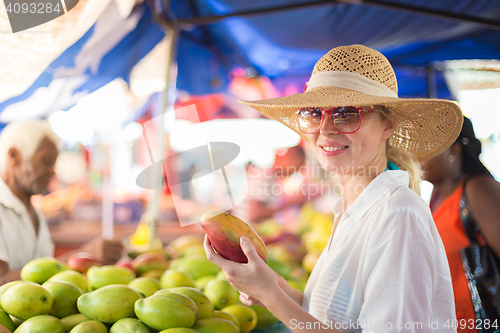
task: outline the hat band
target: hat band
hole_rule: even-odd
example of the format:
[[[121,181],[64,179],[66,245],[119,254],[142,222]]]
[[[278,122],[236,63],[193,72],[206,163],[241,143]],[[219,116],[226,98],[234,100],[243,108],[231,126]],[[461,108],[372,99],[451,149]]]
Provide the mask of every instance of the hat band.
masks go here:
[[[398,98],[398,95],[388,87],[381,83],[359,74],[351,72],[341,71],[326,71],[324,72],[320,72],[313,74],[307,84],[307,88],[305,92],[307,92],[314,88],[327,86],[347,89],[375,96]]]

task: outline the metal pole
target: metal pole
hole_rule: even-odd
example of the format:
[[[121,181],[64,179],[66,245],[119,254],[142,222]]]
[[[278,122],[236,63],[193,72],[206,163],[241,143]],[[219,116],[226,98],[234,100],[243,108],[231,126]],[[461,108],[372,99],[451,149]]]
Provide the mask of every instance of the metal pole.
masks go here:
[[[175,60],[176,52],[176,48],[179,32],[176,26],[166,26],[167,44],[167,50],[166,61],[167,65],[164,95],[162,99],[161,108],[161,114],[160,121],[155,122],[158,138],[158,157],[163,158],[165,154],[165,137],[166,139],[164,128],[165,112],[170,105],[175,102],[169,98],[174,94],[170,93],[175,87],[176,78],[171,75],[171,68]],[[150,213],[150,218],[148,222],[151,233],[150,245],[152,246],[156,237],[156,230],[159,214],[159,199],[161,194],[162,188],[161,186],[156,186],[154,192],[152,200],[150,202],[148,209]],[[153,177],[159,182],[162,181],[163,175],[163,168],[161,163],[155,172],[157,174]]]

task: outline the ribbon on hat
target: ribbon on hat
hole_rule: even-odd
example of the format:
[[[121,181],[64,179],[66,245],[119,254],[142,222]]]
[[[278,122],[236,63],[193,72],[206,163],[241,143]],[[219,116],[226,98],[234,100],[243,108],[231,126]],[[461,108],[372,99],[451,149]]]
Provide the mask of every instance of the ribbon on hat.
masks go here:
[[[312,75],[307,85],[306,92],[314,88],[328,86],[348,89],[370,95],[384,97],[393,97],[397,99],[398,95],[388,87],[381,83],[359,74],[351,72],[341,71],[327,71],[323,72],[319,72]]]

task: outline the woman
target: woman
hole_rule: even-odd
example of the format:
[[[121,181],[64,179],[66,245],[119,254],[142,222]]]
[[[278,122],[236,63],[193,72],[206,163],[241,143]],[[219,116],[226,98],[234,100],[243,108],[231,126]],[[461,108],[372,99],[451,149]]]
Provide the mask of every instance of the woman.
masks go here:
[[[429,160],[422,163],[425,179],[434,185],[430,206],[435,223],[444,244],[450,267],[455,299],[457,321],[462,322],[476,319],[471,297],[459,252],[463,248],[468,247],[470,243],[462,223],[460,215],[460,201],[463,196],[469,207],[469,218],[474,218],[487,242],[495,254],[500,258],[500,217],[500,185],[480,161],[481,143],[475,136],[471,122],[468,118],[464,118],[464,124],[461,132],[455,143],[441,154]],[[459,330],[463,332],[477,332],[476,328],[459,326]]]
[[[313,332],[364,331],[368,332],[429,331],[455,331],[450,323],[455,317],[450,274],[444,248],[427,205],[417,194],[420,174],[419,161],[433,157],[448,148],[458,135],[462,124],[462,113],[456,104],[449,101],[398,99],[395,73],[385,57],[375,50],[359,45],[334,48],[317,62],[304,93],[280,98],[243,103],[253,107],[269,117],[278,120],[308,139],[319,162],[326,171],[334,172],[340,185],[341,200],[335,208],[334,230],[310,277],[304,294],[295,291],[260,259],[246,237],[241,237],[241,247],[249,259],[249,264],[240,264],[226,260],[213,252],[207,238],[204,242],[208,258],[223,269],[228,279],[241,293],[240,299],[246,304],[259,303],[266,307],[294,332]]]

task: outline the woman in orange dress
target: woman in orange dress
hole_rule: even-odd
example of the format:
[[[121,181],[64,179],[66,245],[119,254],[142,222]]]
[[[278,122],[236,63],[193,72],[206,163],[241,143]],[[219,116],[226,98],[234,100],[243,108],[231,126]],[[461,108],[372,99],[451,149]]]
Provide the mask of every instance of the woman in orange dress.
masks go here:
[[[436,226],[444,244],[450,268],[455,298],[456,314],[458,322],[466,320],[475,320],[476,317],[460,255],[459,250],[469,246],[470,244],[460,217],[460,202],[463,194],[468,207],[469,219],[474,219],[479,227],[486,241],[496,255],[500,257],[500,192],[500,185],[480,161],[481,143],[475,136],[471,122],[468,118],[464,118],[463,128],[455,143],[444,152],[432,159],[421,163],[424,173],[424,178],[434,185],[430,206]],[[475,328],[466,327],[462,328],[460,324],[457,329],[462,332],[478,332]]]

